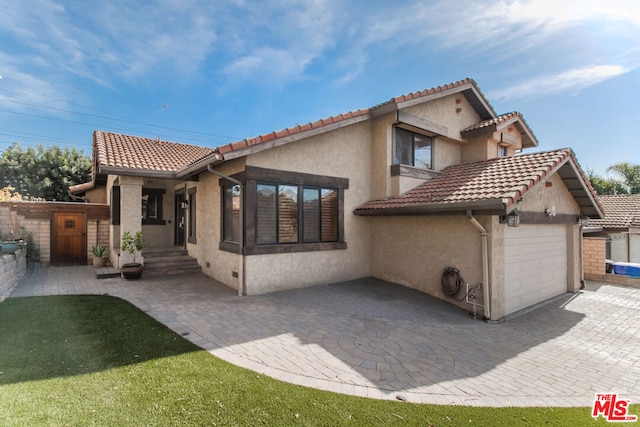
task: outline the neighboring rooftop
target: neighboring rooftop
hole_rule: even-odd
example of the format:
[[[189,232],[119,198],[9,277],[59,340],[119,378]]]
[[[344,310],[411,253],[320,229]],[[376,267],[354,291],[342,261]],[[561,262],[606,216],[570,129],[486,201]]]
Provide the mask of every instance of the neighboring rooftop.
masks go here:
[[[598,227],[614,229],[626,229],[630,227],[640,227],[640,194],[632,195],[602,195],[598,196],[600,202],[604,210],[604,218],[600,219],[594,219],[590,221],[590,227]]]
[[[399,196],[368,202],[355,209],[355,213],[361,215],[388,215],[419,214],[449,212],[463,212],[467,209],[506,214],[516,207],[516,203],[522,199],[535,185],[545,180],[554,173],[558,172],[572,194],[579,203],[584,214],[599,217],[596,194],[586,178],[577,165],[577,161],[569,148],[559,150],[497,158],[483,161],[451,166],[444,169],[440,175]]]

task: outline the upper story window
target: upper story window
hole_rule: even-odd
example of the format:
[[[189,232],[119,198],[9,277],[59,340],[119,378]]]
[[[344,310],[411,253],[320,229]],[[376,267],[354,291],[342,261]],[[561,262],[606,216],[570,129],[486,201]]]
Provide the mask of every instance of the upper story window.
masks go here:
[[[432,169],[433,138],[404,129],[400,128],[395,128],[394,164],[409,165],[417,168],[428,169]]]
[[[506,145],[498,145],[497,148],[497,156],[500,157],[506,157],[508,154],[508,149]]]

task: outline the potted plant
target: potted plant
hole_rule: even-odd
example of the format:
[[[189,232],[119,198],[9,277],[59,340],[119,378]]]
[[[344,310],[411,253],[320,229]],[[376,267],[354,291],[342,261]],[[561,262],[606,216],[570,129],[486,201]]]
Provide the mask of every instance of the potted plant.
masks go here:
[[[9,235],[0,235],[0,244],[3,253],[13,253],[17,251],[20,247],[18,242],[19,224],[19,219],[16,212],[10,211],[11,229]]]
[[[91,251],[93,254],[93,266],[97,268],[104,267],[106,263],[107,247],[97,244],[92,247]]]
[[[140,278],[142,274],[143,266],[136,261],[138,256],[144,247],[144,239],[141,231],[137,231],[135,235],[133,235],[128,231],[123,233],[121,241],[121,250],[128,253],[131,255],[133,262],[122,265],[121,270],[122,277],[128,280],[136,280]]]

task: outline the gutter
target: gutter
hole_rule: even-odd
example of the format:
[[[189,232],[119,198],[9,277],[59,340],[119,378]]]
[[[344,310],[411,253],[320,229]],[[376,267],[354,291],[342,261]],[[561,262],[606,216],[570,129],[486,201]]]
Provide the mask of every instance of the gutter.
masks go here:
[[[242,182],[213,169],[211,162],[207,167],[208,172],[230,181],[239,186],[240,190],[240,200],[239,223],[240,235],[239,240],[240,264],[238,274],[239,283],[238,288],[238,296],[242,296],[245,285],[245,268],[244,233],[244,191]]]
[[[471,210],[467,210],[467,217],[480,233],[482,242],[482,265],[483,287],[483,293],[484,317],[491,323],[490,296],[489,271],[488,252],[488,234],[486,230],[476,219],[473,215]]]

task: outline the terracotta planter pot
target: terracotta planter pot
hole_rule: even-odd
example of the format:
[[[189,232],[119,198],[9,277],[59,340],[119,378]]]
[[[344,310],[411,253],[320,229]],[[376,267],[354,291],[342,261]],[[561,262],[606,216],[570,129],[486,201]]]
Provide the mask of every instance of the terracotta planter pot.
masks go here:
[[[94,256],[93,259],[93,266],[97,268],[100,268],[105,266],[106,264],[106,257],[100,257]]]
[[[136,263],[130,263],[124,264],[121,268],[121,274],[124,279],[129,280],[137,280],[141,277],[143,270],[142,264]]]

